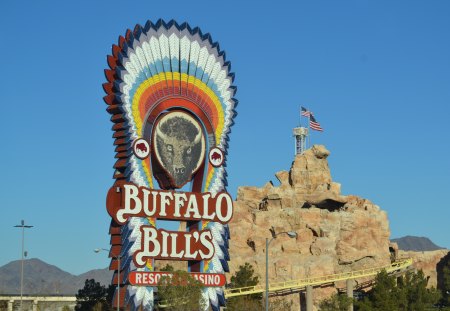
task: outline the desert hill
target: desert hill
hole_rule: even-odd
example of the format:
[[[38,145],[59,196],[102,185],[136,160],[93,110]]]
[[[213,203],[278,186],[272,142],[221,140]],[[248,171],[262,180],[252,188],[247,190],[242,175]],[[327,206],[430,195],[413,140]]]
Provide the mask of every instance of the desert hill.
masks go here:
[[[112,272],[107,269],[92,270],[77,276],[71,274],[41,260],[35,258],[25,260],[24,265],[24,293],[32,295],[34,294],[55,295],[75,295],[84,285],[85,280],[93,278],[97,281],[104,285],[110,284],[112,276]],[[17,260],[0,267],[0,294],[20,294],[20,284],[21,260]]]
[[[441,250],[445,248],[438,246],[432,242],[429,238],[425,237],[410,236],[407,236],[403,237],[390,240],[393,241],[391,242],[397,243],[399,249],[405,251],[430,251]]]

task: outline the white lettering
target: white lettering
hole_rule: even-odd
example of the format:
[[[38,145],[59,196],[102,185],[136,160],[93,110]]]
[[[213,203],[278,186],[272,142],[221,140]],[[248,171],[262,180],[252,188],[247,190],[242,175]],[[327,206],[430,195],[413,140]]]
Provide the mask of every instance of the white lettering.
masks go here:
[[[232,200],[229,194],[222,192],[224,193],[220,193],[217,197],[216,204],[216,211],[218,219],[222,222],[226,223],[231,219],[232,215]],[[227,206],[226,211],[227,212],[225,216],[223,214],[222,216],[222,211],[221,207],[223,198],[224,199],[225,199],[227,204],[225,205]]]
[[[154,279],[155,275],[150,273],[148,274],[149,276],[149,280],[147,284],[154,284],[155,280]]]
[[[167,249],[169,233],[165,231],[161,231],[162,239],[162,249],[161,256],[164,257],[168,257],[168,249]]]
[[[160,210],[160,214],[158,215],[165,217],[163,216],[167,216],[166,211],[166,207],[170,204],[170,200],[173,200],[173,196],[171,192],[160,192],[161,199]]]
[[[156,191],[151,191],[152,197],[152,205],[155,209],[158,205],[158,201],[157,200],[160,192]]]
[[[136,273],[136,283],[138,284],[142,284],[142,274],[138,273],[137,275]]]
[[[151,217],[155,214],[156,210],[156,206],[154,203],[152,206],[152,210],[149,210],[149,199],[148,199],[151,192],[150,191],[146,189],[142,189],[143,195],[143,209],[145,214],[149,217]]]
[[[187,199],[187,197],[185,193],[174,193],[175,204],[174,208],[174,212],[173,216],[176,217],[181,217],[180,210],[184,203]]]
[[[199,233],[196,231],[195,231],[191,234],[185,234],[185,245],[186,243],[185,250],[185,257],[194,259],[197,255],[198,251],[197,250],[193,253],[191,253],[191,237],[194,237],[196,243],[199,239]]]
[[[146,273],[142,273],[144,274],[141,274],[143,278],[143,284],[148,284],[149,275]]]
[[[201,216],[199,212],[198,207],[197,201],[195,196],[190,196],[187,209],[186,210],[184,217],[189,218],[191,217],[194,218],[201,219]],[[192,212],[195,214],[192,216],[190,215],[191,211]]]
[[[209,193],[201,193],[178,192],[159,190],[155,190],[142,187],[138,188],[135,184],[126,184],[121,185],[122,193],[118,195],[110,190],[107,200],[107,208],[109,213],[118,223],[123,224],[127,221],[129,217],[148,217],[175,220],[198,220],[215,221],[223,223],[227,223],[231,220],[233,213],[233,202],[231,196],[227,193],[223,192],[216,195]]]
[[[204,260],[205,259],[209,259],[213,257],[214,251],[214,246],[212,243],[212,235],[210,231],[202,231],[200,235],[200,240],[201,244],[207,248],[209,252],[209,253],[206,254],[199,250],[200,257]]]
[[[146,264],[145,258],[152,257],[156,257],[160,252],[161,247],[157,239],[158,231],[153,227],[143,226],[141,227],[142,235],[142,246],[141,244],[142,249],[136,252],[135,253],[135,261],[137,265],[141,267]],[[154,250],[150,251],[152,245]]]
[[[117,220],[121,223],[122,223],[126,222],[127,218],[124,217],[124,214],[131,215],[135,215],[140,213],[142,209],[142,204],[138,196],[139,191],[138,187],[129,184],[125,184],[124,186],[125,194],[125,207],[117,212]],[[131,204],[132,206],[131,201],[135,202],[134,203],[134,207],[132,209]]]
[[[215,213],[209,214],[208,213],[209,203],[209,199],[211,196],[211,194],[209,193],[203,195],[203,214],[202,219],[209,220],[213,220],[215,216]]]
[[[176,240],[178,233],[173,232],[175,233],[170,233],[171,241],[171,252],[170,256],[173,258],[182,258],[184,254],[184,250],[178,253],[177,252],[177,240]]]

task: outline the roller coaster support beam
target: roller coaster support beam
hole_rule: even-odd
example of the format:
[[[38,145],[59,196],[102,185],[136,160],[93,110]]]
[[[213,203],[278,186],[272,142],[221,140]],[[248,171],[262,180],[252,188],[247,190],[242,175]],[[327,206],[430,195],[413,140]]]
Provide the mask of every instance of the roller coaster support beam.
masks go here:
[[[309,284],[306,288],[306,311],[313,311],[313,287],[310,285]]]
[[[353,311],[353,296],[354,284],[354,280],[352,279],[348,279],[347,278],[346,283],[347,296],[352,299],[350,306],[348,307],[348,311]]]

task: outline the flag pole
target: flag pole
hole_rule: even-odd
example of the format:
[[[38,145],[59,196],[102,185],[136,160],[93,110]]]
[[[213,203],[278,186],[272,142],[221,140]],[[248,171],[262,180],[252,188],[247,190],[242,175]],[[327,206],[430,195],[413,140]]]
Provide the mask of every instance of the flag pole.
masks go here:
[[[297,147],[297,137],[298,136],[294,135],[295,139],[294,142],[295,142],[294,147],[295,151],[294,149],[294,155],[297,155],[298,150]],[[301,109],[300,107],[299,122],[299,127],[301,127],[301,118],[302,114],[301,113]]]
[[[301,110],[300,108],[299,121],[299,125],[301,128],[301,119],[302,113],[301,115]]]
[[[310,129],[310,119],[311,111],[309,111],[308,120],[308,144],[307,149],[309,148],[311,144],[310,141],[311,130]]]

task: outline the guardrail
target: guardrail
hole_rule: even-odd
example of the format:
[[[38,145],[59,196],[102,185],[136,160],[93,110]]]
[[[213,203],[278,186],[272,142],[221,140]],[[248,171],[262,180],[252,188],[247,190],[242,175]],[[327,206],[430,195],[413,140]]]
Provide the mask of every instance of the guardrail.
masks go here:
[[[409,267],[413,262],[411,258],[407,259],[395,262],[390,265],[374,268],[360,270],[329,275],[318,277],[314,277],[269,284],[269,292],[273,292],[292,289],[300,289],[309,286],[316,286],[334,282],[374,276],[384,269],[388,274]],[[265,292],[265,285],[258,285],[247,287],[225,289],[224,292],[227,298],[236,296],[247,295]]]

